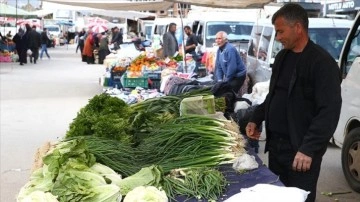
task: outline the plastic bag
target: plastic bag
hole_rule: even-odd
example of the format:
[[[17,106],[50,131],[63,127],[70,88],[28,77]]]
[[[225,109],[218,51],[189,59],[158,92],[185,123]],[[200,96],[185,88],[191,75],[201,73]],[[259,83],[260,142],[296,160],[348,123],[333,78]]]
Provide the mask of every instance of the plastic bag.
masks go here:
[[[26,53],[27,53],[27,55],[31,56],[32,54],[32,52],[29,48]]]

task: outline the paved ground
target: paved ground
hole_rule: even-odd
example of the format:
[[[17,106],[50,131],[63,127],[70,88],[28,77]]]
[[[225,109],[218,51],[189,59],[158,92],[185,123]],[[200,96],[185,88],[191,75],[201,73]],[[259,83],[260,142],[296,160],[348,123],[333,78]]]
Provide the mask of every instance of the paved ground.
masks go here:
[[[102,88],[98,84],[98,79],[104,72],[104,67],[100,65],[88,65],[81,62],[79,54],[75,55],[75,46],[64,46],[49,49],[52,60],[45,59],[35,64],[29,64],[22,66],[15,64],[0,63],[0,121],[1,187],[0,202],[13,202],[20,188],[27,182],[36,149],[47,141],[54,141],[64,136],[69,124],[81,107],[87,103],[88,99],[101,92]],[[344,178],[341,168],[340,149],[330,146],[325,156],[319,181],[317,202],[328,202],[337,200],[341,202],[355,202],[360,201],[360,194],[355,193],[340,195],[333,197],[325,197],[320,195],[321,191],[331,192],[348,191],[350,190]],[[266,162],[266,156],[261,153],[260,157]],[[260,150],[263,151],[264,146],[262,141]]]
[[[1,139],[1,202],[10,202],[15,201],[15,196],[19,190],[28,180],[35,150],[47,141],[54,141],[64,136],[69,124],[76,115],[80,108],[86,104],[88,99],[101,92],[102,90],[98,83],[98,77],[104,73],[104,67],[100,65],[88,65],[82,62],[79,54],[75,54],[75,46],[69,44],[69,48],[65,46],[48,49],[52,60],[44,59],[36,64],[29,64],[22,66],[15,64],[0,63],[0,97],[1,127],[0,131]]]

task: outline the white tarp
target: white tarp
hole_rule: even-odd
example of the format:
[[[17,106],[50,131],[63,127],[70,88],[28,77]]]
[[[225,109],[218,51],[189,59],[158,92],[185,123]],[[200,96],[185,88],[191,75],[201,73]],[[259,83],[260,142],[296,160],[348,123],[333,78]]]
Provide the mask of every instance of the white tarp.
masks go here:
[[[273,0],[228,0],[224,1],[206,0],[163,0],[165,1],[177,3],[181,3],[199,6],[209,7],[222,8],[231,8],[235,9],[242,8],[263,8],[265,4],[269,4],[267,3],[275,1]]]
[[[168,10],[173,4],[172,2],[168,2],[160,0],[159,1],[139,2],[135,2],[116,0],[42,0],[45,2],[51,2],[55,3],[75,6],[79,6],[93,8],[109,10],[136,11],[158,10]]]
[[[104,9],[109,10],[137,11],[156,10],[167,10],[175,3],[184,3],[192,5],[202,6],[206,7],[225,8],[263,8],[264,5],[275,0],[228,0],[224,1],[206,0],[161,0],[145,2],[133,2],[121,0],[42,0],[46,2],[51,2],[76,6],[84,6],[92,8]]]
[[[134,20],[141,18],[145,18],[153,16],[155,16],[155,14],[146,12],[130,11],[119,10],[109,9],[108,10],[95,8],[87,7],[87,5],[76,6],[68,4],[62,4],[51,2],[43,2],[43,6],[44,10],[55,12],[59,9],[60,10],[64,10],[83,11],[90,12],[90,13],[98,15],[116,17],[125,18],[129,19]]]

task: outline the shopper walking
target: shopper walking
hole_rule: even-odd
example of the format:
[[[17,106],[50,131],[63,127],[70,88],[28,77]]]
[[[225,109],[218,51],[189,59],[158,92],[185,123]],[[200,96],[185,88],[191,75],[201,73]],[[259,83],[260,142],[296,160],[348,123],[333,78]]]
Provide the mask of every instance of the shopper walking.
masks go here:
[[[41,39],[40,32],[39,34],[36,30],[36,26],[33,26],[31,30],[28,34],[28,47],[32,52],[32,54],[30,56],[30,62],[34,61],[34,64],[36,64],[36,62],[39,56],[39,48],[41,45]]]
[[[40,58],[41,60],[44,52],[45,52],[48,58],[49,59],[50,59],[50,55],[48,53],[47,49],[47,45],[50,40],[47,33],[47,28],[44,28],[42,33],[41,34],[41,49]]]
[[[21,28],[20,27],[18,31],[15,35],[12,40],[13,40],[16,45],[16,50],[19,57],[19,61],[20,65],[22,65],[28,61],[26,61],[27,59],[26,53],[27,47],[25,37],[27,37],[23,34],[25,34],[24,30]]]
[[[328,144],[337,126],[342,102],[340,85],[341,81],[341,74],[336,62],[328,52],[309,39],[308,32],[308,26],[309,22],[306,10],[298,4],[288,3],[279,9],[272,17],[272,22],[275,28],[277,41],[281,42],[284,47],[276,56],[270,81],[269,92],[264,102],[256,108],[252,117],[246,128],[247,137],[258,139],[256,129],[265,119],[266,139],[265,151],[269,151],[269,167],[271,171],[278,175],[286,187],[297,187],[310,192],[305,202],[314,202],[316,197],[316,189],[321,166],[322,158],[327,149]]]

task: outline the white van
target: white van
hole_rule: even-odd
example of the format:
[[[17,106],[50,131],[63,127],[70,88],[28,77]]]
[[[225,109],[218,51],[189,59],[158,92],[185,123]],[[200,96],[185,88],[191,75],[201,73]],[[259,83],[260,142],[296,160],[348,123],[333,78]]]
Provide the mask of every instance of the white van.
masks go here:
[[[224,31],[228,34],[228,38],[229,42],[236,46],[238,50],[243,49],[247,50],[248,43],[253,25],[256,20],[261,14],[261,10],[257,9],[246,9],[244,10],[237,10],[237,12],[202,12],[191,15],[189,14],[188,18],[193,20],[192,28],[197,37],[200,44],[199,48],[202,53],[206,52],[214,47],[215,41],[215,37],[216,33],[220,31]]]
[[[61,31],[60,26],[58,25],[45,25],[44,28],[47,28],[49,34],[56,38],[60,37]]]
[[[248,72],[249,75],[253,84],[260,82],[269,81],[271,74],[271,67],[277,53],[283,48],[281,43],[275,40],[275,31],[270,19],[259,19],[254,25],[251,32],[251,38],[249,42],[246,61]],[[309,18],[309,33],[310,39],[324,48],[337,60],[338,60],[345,38],[352,24],[352,20],[324,18]]]
[[[343,80],[341,85],[342,91],[341,90],[342,98],[342,107],[339,121],[333,138],[336,145],[342,148],[342,152],[341,159],[343,171],[346,179],[351,188],[360,193],[360,100],[360,33],[360,14],[359,12],[345,40],[338,63],[343,75]]]

